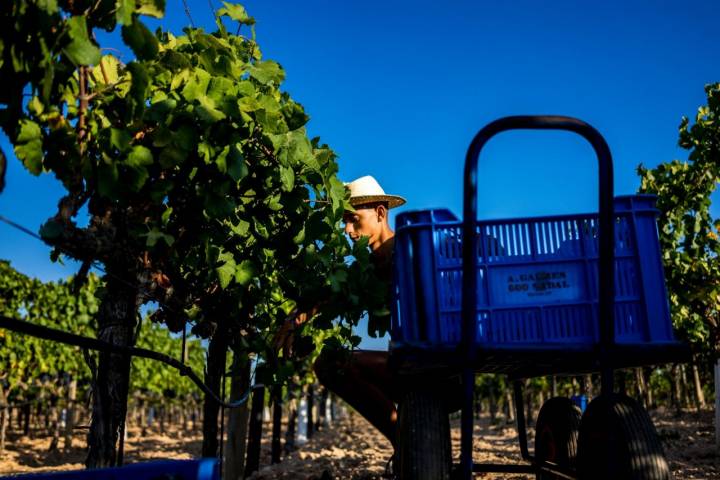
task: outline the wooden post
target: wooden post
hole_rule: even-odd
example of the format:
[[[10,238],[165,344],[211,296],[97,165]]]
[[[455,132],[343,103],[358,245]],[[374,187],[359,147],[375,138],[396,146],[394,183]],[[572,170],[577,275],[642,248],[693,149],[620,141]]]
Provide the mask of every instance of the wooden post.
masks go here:
[[[680,367],[681,378],[681,382],[683,387],[683,408],[691,408],[691,394],[688,381],[687,370],[685,364],[681,364]]]
[[[223,476],[224,480],[241,480],[244,475],[245,457],[246,453],[249,409],[246,401],[241,407],[229,409],[228,420],[227,439],[225,453]],[[250,372],[250,360],[245,360],[231,378],[230,397],[231,403],[240,400],[242,396],[246,394],[249,388]]]
[[[297,419],[298,418],[297,401],[292,401],[290,404],[290,411],[288,415],[288,422],[285,437],[285,441],[283,450],[285,454],[287,454],[293,451],[295,447],[295,438]]]
[[[48,451],[51,452],[57,451],[59,447],[60,435],[60,410],[58,406],[58,399],[54,392],[49,403],[48,413],[49,423],[49,433],[51,437],[51,442]]]
[[[254,390],[252,397],[252,407],[250,416],[249,431],[247,449],[247,457],[245,469],[245,477],[249,477],[251,474],[259,469],[259,464],[261,445],[263,412],[265,392],[264,388]]]
[[[317,431],[323,428],[327,427],[326,409],[328,397],[328,390],[324,387],[319,397],[319,401],[317,407],[317,416],[315,424],[315,430]]]
[[[636,367],[634,370],[638,394],[642,402],[645,409],[651,408],[648,402],[647,391],[646,393],[647,388],[644,377],[643,367]]]
[[[9,422],[9,409],[3,406],[0,410],[0,457],[3,453],[5,448],[6,436],[6,432],[7,426]]]
[[[525,405],[526,419],[526,424],[529,426],[535,425],[534,424],[533,394],[532,389],[529,381],[525,381],[525,388],[526,392],[525,399],[526,407]]]
[[[332,392],[330,395],[330,421],[334,423],[337,419],[337,409],[335,396]]]
[[[0,456],[2,456],[5,447],[6,431],[7,426],[10,421],[9,415],[11,411],[6,407],[8,400],[8,395],[3,387],[2,383],[0,383],[0,405],[3,405],[0,408]]]
[[[693,380],[695,392],[695,396],[697,403],[697,407],[698,411],[706,407],[706,402],[700,379],[699,371],[697,363],[693,362],[692,367]]]
[[[495,386],[490,384],[489,393],[489,405],[490,421],[492,425],[495,425],[498,409],[497,400],[495,390]]]
[[[671,391],[672,395],[673,404],[676,416],[680,415],[682,410],[682,401],[683,397],[680,366],[677,364],[673,364],[671,370],[671,380],[674,387]]]
[[[26,404],[22,408],[23,414],[24,412],[23,419],[23,436],[30,438],[31,430],[31,419],[32,411],[31,406],[28,400],[26,398]]]
[[[274,464],[279,463],[281,458],[281,432],[282,410],[282,401],[281,388],[276,386],[273,396],[273,421],[272,430],[271,453],[271,463]]]
[[[714,368],[715,397],[715,432],[716,448],[720,453],[720,357],[716,361]]]
[[[593,398],[594,393],[593,388],[592,375],[587,373],[584,377],[583,386],[583,394],[587,396],[588,402]]]
[[[515,421],[515,406],[513,396],[511,391],[509,387],[505,387],[505,402],[507,406],[507,423],[511,423]]]
[[[308,441],[307,431],[308,417],[307,410],[308,412],[306,398],[301,389],[299,393],[299,398],[297,402],[297,426],[296,424],[297,433],[296,444],[303,444]]]
[[[166,408],[165,404],[163,401],[158,408],[158,414],[160,422],[160,433],[164,435],[165,433]]]
[[[314,389],[312,384],[309,384],[307,388],[307,437],[308,439],[312,438],[314,431],[313,411],[314,407]]]

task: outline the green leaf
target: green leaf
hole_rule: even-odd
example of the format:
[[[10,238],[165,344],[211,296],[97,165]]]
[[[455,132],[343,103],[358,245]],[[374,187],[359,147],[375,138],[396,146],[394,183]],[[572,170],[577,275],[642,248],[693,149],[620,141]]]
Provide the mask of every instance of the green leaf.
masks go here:
[[[336,270],[330,274],[329,278],[331,286],[332,291],[336,293],[342,291],[342,284],[347,281],[347,272],[344,270]]]
[[[233,257],[230,253],[224,252],[219,255],[218,260],[220,264],[215,270],[216,271],[221,288],[226,289],[235,276],[236,272],[236,263]]]
[[[293,242],[296,244],[302,244],[305,239],[305,229],[304,227],[300,229],[300,230],[293,238]]]
[[[110,137],[111,145],[119,151],[123,152],[127,151],[130,146],[132,139],[132,135],[126,129],[110,128]]]
[[[38,0],[37,3],[40,8],[50,14],[58,13],[58,9],[57,0]]]
[[[207,96],[217,103],[220,103],[226,96],[235,96],[236,92],[235,81],[224,77],[212,77],[212,78],[207,90]]]
[[[97,175],[97,186],[99,194],[102,196],[113,199],[117,198],[119,194],[119,174],[116,165],[101,164],[98,168]]]
[[[156,57],[159,51],[159,47],[157,39],[135,15],[131,24],[122,26],[121,33],[123,41],[132,49],[138,59],[143,60],[150,60]]]
[[[40,127],[37,123],[26,119],[20,120],[20,130],[16,140],[14,149],[15,153],[29,171],[34,175],[39,175],[42,171],[43,150],[42,149],[42,135]]]
[[[100,50],[91,40],[88,33],[86,16],[73,16],[66,21],[68,29],[67,31],[70,41],[63,50],[64,54],[76,65],[95,65],[99,63],[101,56]]]
[[[151,231],[146,234],[142,235],[142,236],[146,237],[146,246],[150,247],[154,247],[157,243],[160,240],[164,241],[168,246],[172,246],[174,242],[174,238],[172,235],[166,234],[161,231],[155,226]]]
[[[134,61],[127,65],[127,67],[132,76],[131,86],[129,93],[131,98],[134,103],[134,107],[136,111],[144,109],[147,94],[150,84],[150,78],[144,66],[136,61]]]
[[[295,130],[305,125],[309,120],[308,114],[306,115],[302,106],[294,102],[291,102],[283,107],[282,112],[284,116],[289,129],[291,130]]]
[[[153,103],[148,109],[146,113],[146,118],[151,121],[159,123],[165,121],[170,113],[175,109],[177,105],[177,101],[171,98],[168,98],[163,100]]]
[[[170,168],[174,166],[179,165],[184,162],[187,157],[187,152],[183,150],[171,145],[163,149],[160,154],[159,158],[159,162],[162,168]]]
[[[214,102],[206,96],[204,95],[197,98],[199,105],[196,109],[196,111],[201,120],[208,123],[213,123],[217,122],[226,118],[226,115],[221,111],[215,108]]]
[[[210,73],[200,68],[196,68],[184,87],[182,88],[181,94],[187,101],[193,101],[206,94],[211,77]]]
[[[95,68],[92,72],[93,79],[100,84],[113,84],[118,82],[119,77],[118,73],[119,65],[118,59],[112,55],[105,55],[100,59],[99,64],[102,64],[102,68]],[[107,76],[107,82],[105,81]]]
[[[249,71],[250,76],[262,84],[265,85],[272,83],[279,85],[285,79],[285,74],[281,66],[273,61],[270,60],[259,62],[251,66]]]
[[[217,193],[209,192],[205,194],[204,203],[207,215],[212,218],[224,218],[231,214],[235,210],[236,205],[233,199],[227,195]]]
[[[231,224],[230,227],[233,233],[237,234],[237,235],[242,237],[246,236],[250,226],[249,222],[243,221],[245,220],[240,220],[237,225],[235,225]]]
[[[257,268],[253,262],[249,260],[244,260],[237,266],[236,270],[235,279],[238,284],[245,286],[256,276],[257,272]]]
[[[248,169],[244,157],[241,152],[239,144],[235,144],[230,147],[226,160],[227,164],[227,172],[234,181],[238,182],[248,175]]]
[[[280,193],[275,195],[271,196],[267,199],[267,205],[270,210],[275,211],[279,211],[283,209],[284,207],[282,203],[280,201],[281,197]]]
[[[169,207],[162,213],[161,218],[161,220],[163,224],[163,225],[167,225],[171,216],[173,211],[173,207]]]
[[[44,106],[42,102],[39,97],[35,96],[28,102],[27,108],[35,117],[40,116],[43,112]]]
[[[134,146],[131,151],[127,158],[126,163],[131,166],[136,167],[151,165],[153,162],[153,156],[151,152],[147,147],[141,146]]]
[[[284,191],[289,192],[293,190],[294,186],[295,179],[295,175],[293,169],[288,167],[280,166],[280,170],[282,185]]]
[[[287,127],[284,118],[279,112],[272,112],[261,109],[261,110],[256,111],[256,122],[264,129],[262,130],[268,133],[287,133]]]
[[[242,24],[247,25],[255,25],[255,19],[247,14],[247,12],[242,5],[223,2],[224,7],[219,9],[217,12],[217,16],[226,16]]]
[[[133,13],[135,13],[136,4],[135,0],[116,0],[116,16],[117,22],[123,25],[128,25],[132,23],[133,19]]]
[[[140,14],[151,16],[158,18],[162,18],[165,12],[166,5],[165,4],[165,0],[136,0],[137,4],[136,12]]]
[[[135,192],[139,192],[149,178],[149,174],[147,170],[144,166],[129,166],[127,165],[122,168],[123,173],[123,177],[122,181],[125,186],[129,188],[130,191]]]

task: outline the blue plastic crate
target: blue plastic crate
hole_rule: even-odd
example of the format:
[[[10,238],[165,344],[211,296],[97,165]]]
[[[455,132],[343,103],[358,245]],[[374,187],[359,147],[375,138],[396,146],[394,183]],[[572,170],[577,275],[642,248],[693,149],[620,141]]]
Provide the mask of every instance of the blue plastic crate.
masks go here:
[[[571,400],[575,406],[576,405],[579,408],[582,413],[584,413],[587,407],[588,401],[588,399],[586,395],[573,395],[571,396]]]
[[[598,342],[598,214],[582,214],[478,222],[476,337],[477,343],[492,345],[591,344]],[[446,209],[435,209],[400,213],[396,221],[393,341],[431,344],[458,344],[461,334],[462,250],[462,222]],[[669,342],[674,341],[661,260],[656,221],[655,195],[636,195],[615,197],[615,342],[635,344]]]
[[[4,479],[51,480],[69,480],[73,479],[88,480],[163,480],[167,479],[178,480],[220,480],[218,461],[215,457],[191,460],[168,460],[145,462],[127,465],[120,467],[58,472],[48,472],[6,477],[0,477]]]

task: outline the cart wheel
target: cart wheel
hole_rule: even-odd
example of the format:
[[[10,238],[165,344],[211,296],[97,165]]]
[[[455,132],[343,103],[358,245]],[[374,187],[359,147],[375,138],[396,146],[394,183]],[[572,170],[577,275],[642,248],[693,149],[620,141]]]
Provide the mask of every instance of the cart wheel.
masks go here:
[[[610,396],[600,396],[593,400],[585,411],[581,421],[578,444],[578,478],[582,480],[607,479],[657,480],[668,480],[672,478],[669,466],[664,456],[661,443],[647,412],[634,400],[624,395],[614,394]]]
[[[451,451],[449,421],[447,408],[445,402],[437,395],[421,391],[414,391],[406,394],[399,405],[398,436],[399,478],[403,480],[449,480],[451,472]]]
[[[545,460],[552,462],[562,467],[574,468],[577,454],[578,431],[581,417],[581,411],[570,399],[563,397],[554,397],[545,402],[539,412],[536,423],[535,450],[535,456],[538,461]],[[539,480],[547,480],[555,477],[547,473],[539,472],[536,477]]]

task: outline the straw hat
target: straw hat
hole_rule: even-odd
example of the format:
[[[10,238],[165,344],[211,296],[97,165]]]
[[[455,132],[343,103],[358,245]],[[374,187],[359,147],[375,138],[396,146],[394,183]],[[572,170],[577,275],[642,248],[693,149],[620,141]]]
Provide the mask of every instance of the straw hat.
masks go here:
[[[392,208],[400,206],[406,203],[405,198],[395,195],[387,195],[377,181],[371,176],[363,176],[351,182],[345,183],[346,188],[350,191],[350,204],[354,206],[378,202],[388,202],[388,208]]]

